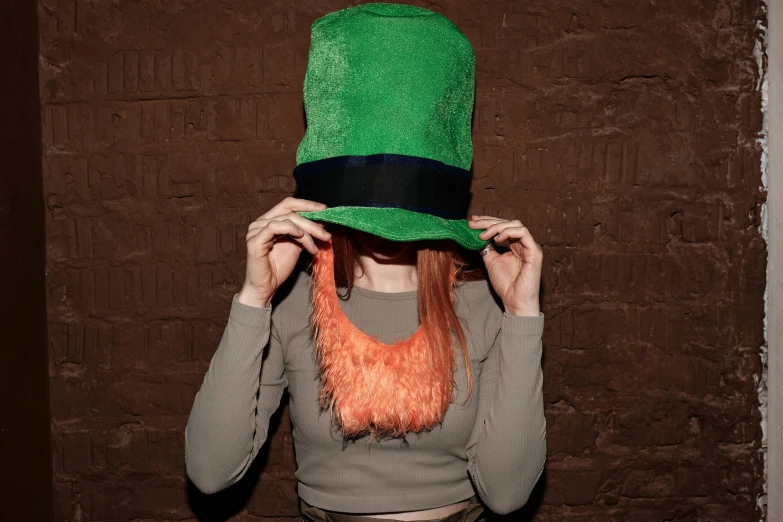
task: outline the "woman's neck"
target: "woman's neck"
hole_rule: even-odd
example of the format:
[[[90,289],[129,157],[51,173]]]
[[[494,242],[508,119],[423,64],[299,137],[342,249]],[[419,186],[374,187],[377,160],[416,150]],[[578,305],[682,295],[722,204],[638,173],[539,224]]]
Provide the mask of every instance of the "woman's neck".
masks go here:
[[[418,289],[417,266],[415,260],[402,263],[395,263],[390,260],[378,260],[371,255],[360,254],[362,266],[356,268],[354,283],[357,287],[380,292],[393,293],[405,292]]]

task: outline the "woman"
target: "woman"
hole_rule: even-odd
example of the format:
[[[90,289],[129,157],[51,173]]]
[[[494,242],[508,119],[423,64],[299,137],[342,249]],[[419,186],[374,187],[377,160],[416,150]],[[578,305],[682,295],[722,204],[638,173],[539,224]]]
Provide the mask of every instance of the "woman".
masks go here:
[[[483,518],[485,507],[504,515],[523,506],[544,467],[546,449],[541,366],[543,320],[538,304],[542,251],[521,221],[481,215],[461,220],[467,211],[472,156],[470,122],[473,101],[474,57],[469,42],[445,17],[425,9],[399,4],[363,4],[325,16],[315,22],[305,83],[307,131],[297,153],[296,181],[303,198],[288,197],[250,224],[246,238],[248,252],[245,282],[233,299],[228,323],[194,403],[185,433],[187,474],[201,491],[211,494],[239,481],[267,439],[270,418],[288,388],[302,520],[356,522],[384,519],[471,522]],[[461,248],[481,251],[483,267],[467,273]],[[304,270],[296,268],[303,249],[313,257]],[[510,250],[501,254],[492,245],[507,242]]]
[[[299,407],[298,387],[313,397],[313,389],[297,374],[304,366],[292,355],[291,375],[286,377],[287,370],[280,339],[272,332],[270,351],[262,364],[263,346],[270,337],[272,297],[293,272],[302,249],[316,255],[322,248],[352,240],[349,230],[344,228],[339,236],[331,235],[325,226],[297,215],[296,211],[318,210],[323,204],[288,197],[251,224],[247,234],[248,257],[245,281],[240,292],[236,294],[226,331],[195,402],[186,433],[188,473],[199,488],[208,493],[220,490],[240,479],[266,439],[269,416],[277,409],[283,389],[292,381],[298,390],[290,389],[292,410]],[[507,327],[512,346],[501,347],[520,356],[512,368],[497,368],[492,378],[482,372],[475,404],[486,401],[473,409],[475,430],[469,443],[476,444],[484,422],[492,422],[498,442],[487,440],[485,447],[473,445],[471,477],[485,476],[485,487],[500,488],[505,491],[487,491],[488,498],[501,500],[491,505],[497,513],[520,508],[541,473],[545,457],[545,430],[541,385],[541,324],[543,317],[539,310],[539,285],[543,253],[527,229],[516,220],[511,221],[487,216],[472,216],[469,227],[483,230],[481,238],[510,242],[510,250],[502,254],[490,249],[483,258],[492,288],[500,298],[505,312],[501,327]],[[416,310],[416,295],[420,282],[415,259],[421,254],[415,243],[398,243],[357,232],[355,239],[360,251],[353,291],[364,290],[361,305],[409,303],[396,319],[404,326],[403,315]],[[464,520],[469,515],[481,519],[482,507],[475,495],[460,501],[428,509],[362,514],[368,517],[401,520]],[[517,411],[491,410],[493,384],[497,385],[499,374],[516,380],[506,392],[525,395],[504,397]],[[325,511],[301,502],[307,520],[348,520],[346,512]],[[279,305],[281,323],[285,321],[291,310],[302,309],[301,295],[288,294]],[[305,330],[306,321],[295,327],[280,326],[283,338],[294,338],[293,329]],[[326,473],[339,476],[341,463],[335,461]],[[413,297],[405,301],[382,301],[384,293],[390,298]],[[478,473],[481,458],[493,463]],[[296,436],[298,416],[291,412]],[[260,395],[255,402],[251,393],[260,389]],[[502,461],[511,462],[511,475]],[[318,429],[308,425],[306,435]],[[520,490],[525,497],[512,497]],[[480,280],[463,285],[481,285]],[[349,519],[359,521],[362,517],[353,515]],[[303,444],[312,444],[311,439],[303,439]],[[358,309],[349,308],[358,318]],[[523,461],[525,467],[514,470]]]

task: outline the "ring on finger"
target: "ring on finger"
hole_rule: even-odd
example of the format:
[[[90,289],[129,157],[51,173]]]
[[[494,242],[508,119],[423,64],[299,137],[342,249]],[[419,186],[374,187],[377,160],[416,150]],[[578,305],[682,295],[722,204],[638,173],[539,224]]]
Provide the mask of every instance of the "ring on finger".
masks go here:
[[[489,241],[479,252],[480,256],[484,256],[487,254],[491,251],[496,249],[492,241]]]

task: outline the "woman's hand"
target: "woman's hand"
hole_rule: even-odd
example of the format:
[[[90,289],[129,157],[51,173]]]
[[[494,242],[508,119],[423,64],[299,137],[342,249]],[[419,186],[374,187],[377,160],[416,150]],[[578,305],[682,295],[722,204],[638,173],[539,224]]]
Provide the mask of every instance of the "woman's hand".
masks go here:
[[[492,286],[504,304],[505,310],[509,315],[539,315],[539,290],[543,256],[542,249],[535,241],[527,228],[518,220],[508,220],[482,215],[473,215],[468,224],[471,229],[486,229],[478,235],[483,240],[493,239],[497,244],[508,239],[510,251],[501,254],[495,250],[490,250],[483,258]]]
[[[249,225],[246,237],[247,245],[247,261],[245,281],[237,299],[244,304],[259,307],[268,307],[273,295],[279,286],[290,276],[304,247],[314,255],[318,250],[314,238],[327,241],[331,236],[322,225],[298,215],[296,211],[312,211],[325,209],[326,205],[314,201],[290,197],[286,198]]]

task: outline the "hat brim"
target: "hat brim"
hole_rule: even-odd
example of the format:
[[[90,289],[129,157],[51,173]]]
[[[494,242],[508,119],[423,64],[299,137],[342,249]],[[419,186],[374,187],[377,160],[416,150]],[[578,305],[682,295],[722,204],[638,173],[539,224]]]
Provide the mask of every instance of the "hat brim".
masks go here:
[[[449,239],[454,241],[469,250],[477,250],[482,248],[489,242],[478,237],[483,230],[469,228],[467,219],[451,220],[425,213],[400,208],[384,207],[339,206],[317,211],[300,211],[296,213],[310,220],[333,223],[359,230],[393,241],[407,241]]]

